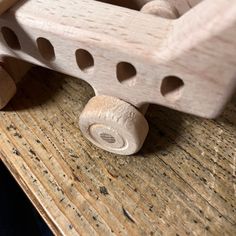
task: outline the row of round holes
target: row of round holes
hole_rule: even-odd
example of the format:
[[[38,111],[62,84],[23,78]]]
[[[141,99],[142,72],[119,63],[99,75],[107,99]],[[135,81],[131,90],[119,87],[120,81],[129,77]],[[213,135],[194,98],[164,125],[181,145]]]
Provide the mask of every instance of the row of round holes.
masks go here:
[[[182,91],[184,86],[183,80],[175,76],[169,76],[162,79],[161,90],[161,94],[168,100],[172,102],[178,100],[181,96]],[[136,68],[131,64],[127,62],[121,62],[117,64],[116,74],[118,79],[120,83],[125,84],[131,86],[135,85],[137,72]],[[86,73],[91,72],[94,68],[94,59],[92,55],[87,51],[83,49],[78,49],[76,52],[76,60],[79,67],[82,71]],[[55,60],[55,53],[54,48],[50,41],[44,38],[40,37],[37,41],[38,48],[41,55],[45,60],[51,61]],[[5,41],[10,48],[16,50],[20,50],[21,48],[20,42],[16,34],[10,28],[6,27],[2,27],[1,31]]]
[[[45,60],[50,61],[54,61],[56,57],[55,58],[55,53],[54,48],[50,41],[48,39],[41,37],[40,37],[36,40],[38,48],[38,49],[41,55]],[[87,51],[82,49],[78,49],[76,52],[76,57],[77,63],[80,68],[83,72],[88,72],[93,68],[94,64],[94,60],[91,54]],[[2,27],[1,30],[4,39],[7,44],[11,49],[16,50],[21,50],[21,45],[19,40],[17,36],[14,31],[7,27]]]

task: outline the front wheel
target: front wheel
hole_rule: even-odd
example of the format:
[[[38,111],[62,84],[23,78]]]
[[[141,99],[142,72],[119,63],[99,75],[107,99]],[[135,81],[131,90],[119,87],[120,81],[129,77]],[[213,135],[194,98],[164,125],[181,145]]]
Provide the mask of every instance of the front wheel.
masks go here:
[[[119,99],[113,97],[107,96],[96,96],[89,101],[81,115],[79,122],[80,128],[85,137],[94,144],[99,147],[105,150],[116,154],[125,155],[130,155],[135,153],[139,151],[143,144],[146,138],[149,129],[148,124],[145,118],[142,113],[138,111],[135,107]]]

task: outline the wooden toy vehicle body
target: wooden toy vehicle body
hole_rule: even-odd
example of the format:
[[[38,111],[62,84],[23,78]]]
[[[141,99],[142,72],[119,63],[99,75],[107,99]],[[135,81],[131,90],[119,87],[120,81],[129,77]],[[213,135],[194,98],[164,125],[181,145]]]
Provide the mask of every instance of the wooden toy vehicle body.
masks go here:
[[[81,115],[79,123],[83,134],[96,145],[111,152],[128,155],[137,152],[142,146],[148,132],[148,124],[144,116],[147,105],[151,103],[158,104],[188,113],[208,118],[214,118],[219,114],[235,90],[236,62],[236,3],[229,0],[190,0],[181,0],[177,1],[167,0],[102,1],[88,0],[78,1],[70,0],[46,1],[28,0],[18,2],[0,16],[1,41],[0,52],[2,65],[0,73],[0,105],[2,109],[15,93],[17,83],[29,66],[28,62],[83,79],[94,88],[96,96],[92,98]],[[111,2],[142,10],[142,12],[109,4]],[[16,0],[12,0],[1,9],[5,10]],[[192,2],[193,8],[187,12],[187,3]],[[23,62],[16,62],[13,58],[21,59]]]

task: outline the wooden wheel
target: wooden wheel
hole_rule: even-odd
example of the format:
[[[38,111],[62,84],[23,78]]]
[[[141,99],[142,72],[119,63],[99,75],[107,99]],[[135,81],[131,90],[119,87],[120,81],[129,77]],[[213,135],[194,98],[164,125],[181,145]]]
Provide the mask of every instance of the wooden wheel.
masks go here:
[[[135,107],[119,99],[107,96],[96,96],[90,100],[82,113],[80,117],[80,128],[85,137],[89,140],[94,144],[99,147],[110,152],[122,155],[130,155],[135,153],[139,151],[143,144],[146,138],[149,129],[148,124],[145,118],[142,113],[138,111]]]
[[[15,95],[16,91],[16,85],[14,81],[8,73],[0,65],[0,109],[4,108],[14,95]]]
[[[154,15],[157,16],[168,19],[174,19],[178,18],[178,13],[177,11],[171,4],[168,0],[155,0],[147,3],[142,7],[141,12]]]

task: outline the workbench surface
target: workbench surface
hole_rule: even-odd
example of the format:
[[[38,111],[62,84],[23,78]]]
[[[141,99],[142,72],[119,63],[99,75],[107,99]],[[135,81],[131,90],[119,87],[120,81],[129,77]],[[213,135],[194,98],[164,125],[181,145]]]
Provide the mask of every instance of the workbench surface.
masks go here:
[[[147,115],[150,126],[150,134],[143,148],[139,154],[128,157],[112,155],[95,147],[83,138],[78,126],[78,118],[89,98],[93,96],[93,91],[88,85],[79,80],[47,70],[40,68],[33,68],[21,84],[18,93],[10,104],[0,114],[0,157],[11,172],[55,234],[74,235],[108,235],[112,234],[123,235],[236,235],[236,184],[235,180],[236,156],[236,100],[229,104],[222,116],[214,121],[194,117],[161,107],[151,106]]]

